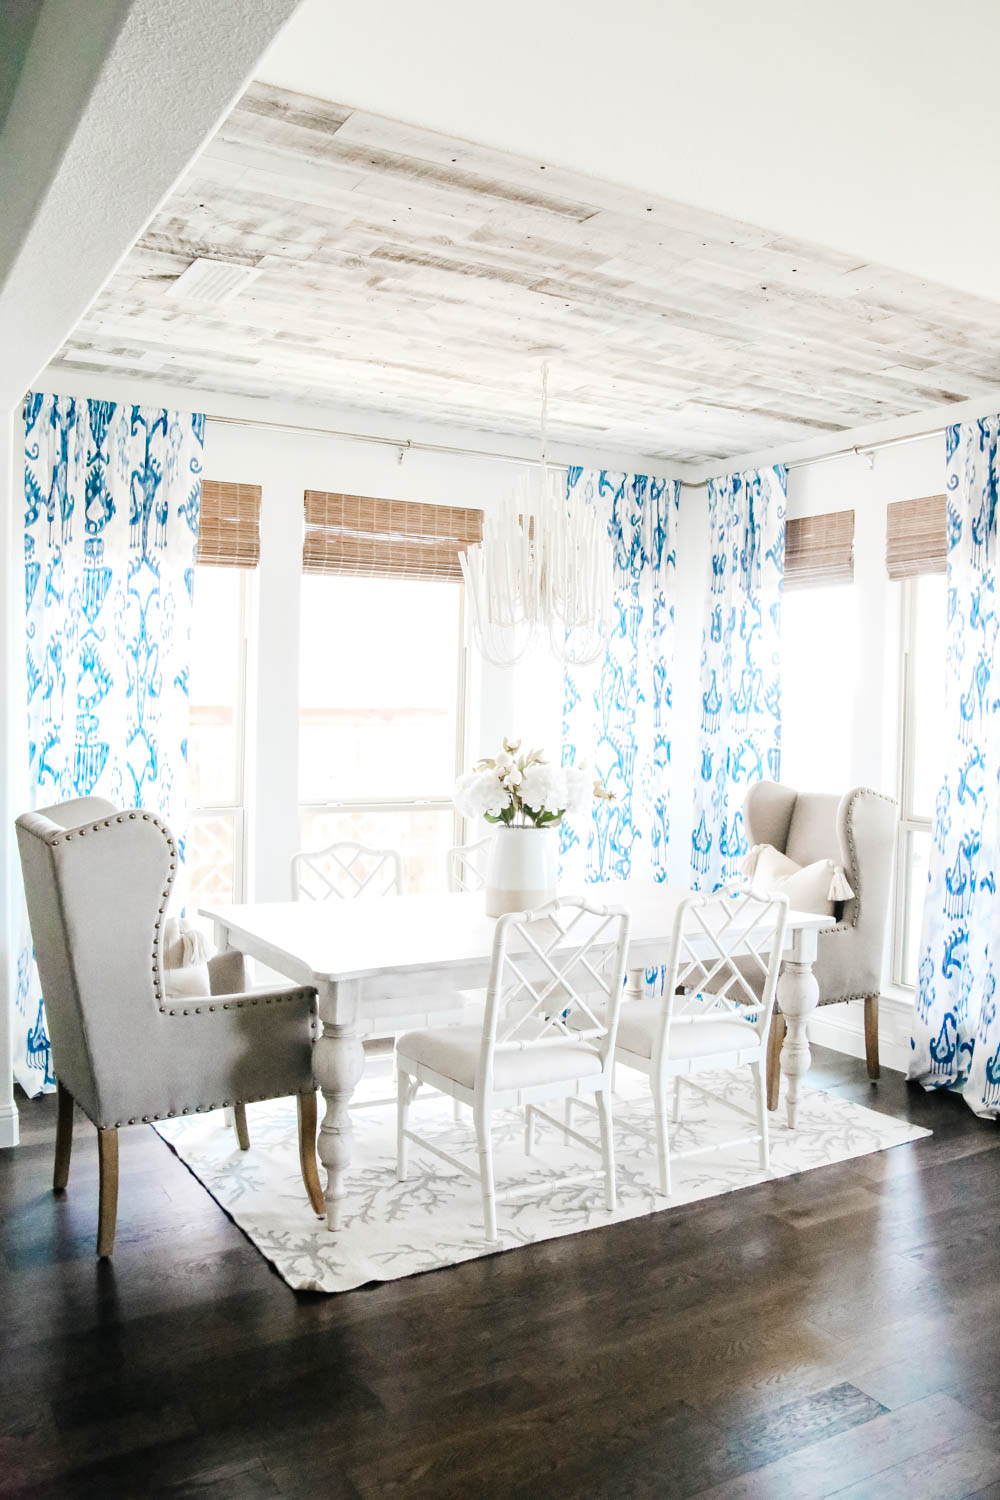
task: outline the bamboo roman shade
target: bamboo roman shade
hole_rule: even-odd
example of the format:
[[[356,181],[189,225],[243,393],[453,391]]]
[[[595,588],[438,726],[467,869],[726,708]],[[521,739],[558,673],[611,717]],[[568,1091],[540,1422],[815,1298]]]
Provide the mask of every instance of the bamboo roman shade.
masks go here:
[[[791,519],[786,522],[784,588],[789,589],[854,583],[854,510]]]
[[[945,573],[947,568],[946,498],[943,494],[889,504],[887,511],[886,544],[886,566],[890,579],[901,580],[925,573]]]
[[[461,580],[459,554],[482,539],[482,514],[479,510],[306,490],[303,566],[304,572],[363,576]]]
[[[260,532],[261,486],[215,481],[205,479],[202,483],[196,564],[253,568],[258,565],[260,557]]]

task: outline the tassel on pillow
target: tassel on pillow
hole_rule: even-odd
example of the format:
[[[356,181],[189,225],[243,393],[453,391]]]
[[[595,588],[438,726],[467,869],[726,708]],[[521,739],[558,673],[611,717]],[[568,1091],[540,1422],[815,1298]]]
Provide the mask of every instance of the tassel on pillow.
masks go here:
[[[853,899],[854,893],[852,888],[846,878],[843,866],[833,866],[827,900],[833,902],[843,902]]]
[[[741,866],[741,873],[745,876],[751,879],[755,874],[761,850],[766,846],[761,844],[757,844],[750,849],[743,859]]]
[[[198,928],[188,924],[185,920],[181,918],[180,925],[180,935],[182,947],[182,967],[206,964],[210,956],[210,949],[203,932]]]
[[[202,932],[184,918],[168,918],[164,925],[162,947],[164,990],[167,998],[196,998],[210,995],[211,986],[207,963],[212,951]]]

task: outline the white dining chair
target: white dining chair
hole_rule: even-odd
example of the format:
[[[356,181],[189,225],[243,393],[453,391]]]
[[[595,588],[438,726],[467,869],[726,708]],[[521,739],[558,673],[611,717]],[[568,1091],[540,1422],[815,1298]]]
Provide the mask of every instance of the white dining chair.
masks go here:
[[[291,879],[293,900],[354,899],[361,896],[401,895],[404,889],[400,856],[396,850],[372,848],[354,841],[340,841],[317,851],[298,851],[291,861]]]
[[[615,1046],[615,1063],[648,1075],[652,1091],[659,1190],[665,1197],[671,1194],[671,1162],[743,1144],[758,1144],[761,1170],[769,1168],[768,1116],[766,1104],[767,1045],[788,909],[787,897],[742,890],[711,895],[691,895],[680,904],[676,915],[662,995],[623,1006]],[[667,1086],[674,1082],[673,1123],[680,1123],[680,1082],[687,1082],[727,1108],[753,1120],[754,1133],[678,1153],[671,1152],[667,1114]],[[693,1076],[699,1070],[749,1066],[753,1076],[756,1104],[752,1112],[695,1082]],[[748,981],[747,974],[760,968],[764,982],[759,995]]]
[[[534,913],[509,913],[497,920],[483,1024],[404,1033],[397,1041],[397,1180],[407,1179],[409,1142],[413,1141],[480,1183],[486,1239],[497,1240],[496,1199],[491,1125],[495,1110],[525,1106],[525,1152],[533,1151],[536,1116],[540,1117],[580,1144],[601,1155],[607,1211],[616,1207],[611,1086],[611,1073],[627,955],[629,920],[626,911],[573,898],[554,902]],[[473,1108],[479,1167],[471,1165],[409,1128],[409,1106],[423,1083]],[[595,1097],[600,1123],[600,1145],[539,1109],[539,1103],[572,1095]],[[559,1181],[592,1180],[598,1173],[586,1172]]]
[[[462,845],[453,845],[447,853],[447,887],[450,892],[477,892],[485,888],[490,854],[496,836],[488,836],[480,840]]]

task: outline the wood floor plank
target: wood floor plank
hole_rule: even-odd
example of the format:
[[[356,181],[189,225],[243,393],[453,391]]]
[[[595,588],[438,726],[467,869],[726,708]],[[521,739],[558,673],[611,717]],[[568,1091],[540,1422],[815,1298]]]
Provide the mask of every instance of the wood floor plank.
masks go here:
[[[96,1263],[97,1155],[93,1129],[76,1127],[68,1192],[51,1194],[55,1110],[50,1099],[22,1102],[23,1147],[0,1155],[0,1494],[29,1497],[230,1496],[419,1497],[660,1497],[866,1494],[923,1493],[921,1473],[932,1476],[936,1494],[995,1500],[1000,1373],[992,1335],[1000,1309],[1000,1134],[955,1099],[910,1088],[888,1069],[873,1089],[860,1062],[816,1049],[813,1083],[931,1127],[936,1135],[911,1145],[599,1230],[336,1297],[292,1293],[151,1129],[121,1132],[119,1233],[113,1261]]]
[[[889,1470],[920,1460],[940,1446],[942,1432],[949,1434],[950,1443],[994,1452],[1000,1460],[1000,1439],[992,1425],[964,1408],[948,1396],[937,1394],[876,1418],[864,1425],[811,1444],[737,1479],[703,1491],[698,1500],[824,1500],[852,1489],[857,1496],[881,1497],[883,1477]],[[931,1500],[924,1488],[910,1488],[907,1496]]]

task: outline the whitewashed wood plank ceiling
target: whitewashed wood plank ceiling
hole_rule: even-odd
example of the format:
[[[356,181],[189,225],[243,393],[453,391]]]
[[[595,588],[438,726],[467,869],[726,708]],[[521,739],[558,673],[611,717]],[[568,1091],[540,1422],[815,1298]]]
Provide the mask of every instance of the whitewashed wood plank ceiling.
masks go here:
[[[344,408],[413,420],[526,436],[537,433],[541,350],[550,360],[551,436],[558,441],[700,462],[911,414],[939,403],[966,400],[1000,386],[1000,304],[632,190],[262,84],[253,83],[61,350],[57,367],[157,379],[177,385]],[[238,296],[217,306],[195,306],[171,289],[196,256],[237,261],[261,273]]]

